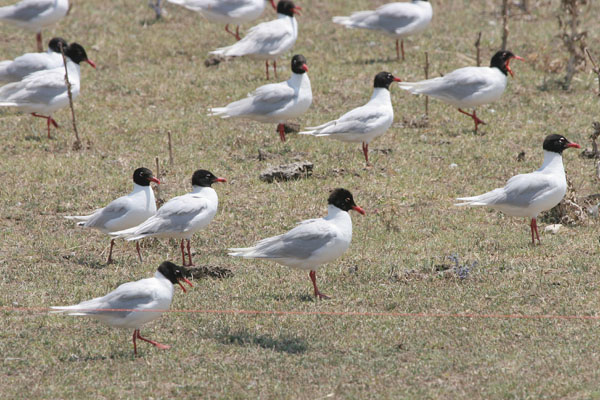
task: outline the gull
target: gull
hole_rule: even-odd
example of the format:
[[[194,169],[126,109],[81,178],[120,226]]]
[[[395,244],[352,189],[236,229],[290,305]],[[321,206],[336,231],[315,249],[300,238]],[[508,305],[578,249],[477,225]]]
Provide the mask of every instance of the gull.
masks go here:
[[[320,266],[341,256],[349,247],[352,237],[352,223],[348,210],[354,210],[364,215],[365,211],[355,204],[352,194],[346,189],[338,188],[331,193],[328,199],[328,213],[326,217],[302,221],[296,227],[284,234],[264,239],[258,242],[254,247],[244,248],[229,248],[229,255],[247,258],[258,258],[269,259],[280,264],[296,269],[309,270],[309,276],[313,284],[315,298],[323,299],[329,298],[318,290],[316,282],[316,271]]]
[[[361,11],[352,13],[350,16],[337,16],[332,19],[334,23],[340,24],[350,28],[359,28],[380,31],[396,39],[396,48],[397,58],[400,59],[399,50],[399,40],[401,40],[402,61],[405,58],[403,38],[412,35],[420,33],[426,29],[430,23],[432,18],[432,7],[428,0],[414,0],[411,2],[397,2],[385,4],[372,11]]]
[[[299,133],[316,136],[324,136],[347,142],[362,142],[362,146],[363,152],[367,165],[369,165],[368,154],[368,144],[374,139],[384,134],[392,124],[394,115],[389,89],[390,85],[394,82],[400,82],[401,80],[395,77],[390,73],[385,71],[377,74],[374,80],[374,90],[369,102],[362,106],[354,109],[348,112],[337,119],[318,126],[305,128],[308,130]]]
[[[559,203],[565,195],[567,188],[566,178],[562,158],[562,152],[568,148],[581,148],[579,144],[569,142],[563,135],[553,134],[546,137],[543,143],[544,160],[540,169],[531,173],[517,175],[511,178],[503,188],[498,188],[478,196],[458,198],[456,199],[462,202],[454,205],[459,206],[487,206],[498,210],[510,216],[525,217],[531,218],[531,230],[532,242],[535,246],[535,236],[540,243],[540,240],[536,220],[538,214],[543,211],[551,209]]]
[[[265,6],[265,0],[167,0],[170,2],[184,7],[190,10],[197,12],[209,21],[226,24],[225,30],[240,40],[239,31],[239,25],[243,23],[252,21],[258,18],[263,13]],[[229,24],[233,24],[237,25],[235,33],[229,30]],[[278,9],[273,0],[268,0],[274,9]]]
[[[160,266],[152,278],[148,278],[122,284],[114,290],[103,297],[99,297],[70,306],[52,306],[50,313],[63,313],[74,316],[88,316],[96,319],[112,327],[134,329],[133,338],[134,354],[137,355],[136,338],[145,341],[160,349],[167,349],[171,347],[140,336],[140,326],[158,318],[170,308],[174,292],[173,285],[178,283],[185,293],[187,291],[181,283],[183,281],[192,286],[191,282],[184,277],[185,269],[165,260]]]
[[[66,51],[68,46],[67,42],[61,38],[57,37],[50,40],[48,46],[48,51],[37,53],[27,53],[18,57],[13,60],[0,61],[0,82],[8,83],[22,80],[26,76],[36,71],[51,69],[63,66],[63,62],[60,45]]]
[[[128,240],[139,240],[146,237],[169,238],[181,239],[181,250],[184,267],[185,265],[184,239],[187,240],[187,249],[189,260],[189,266],[193,265],[190,247],[190,240],[194,233],[208,226],[216,214],[218,206],[218,197],[216,191],[210,187],[214,182],[226,182],[225,178],[218,178],[209,171],[200,169],[194,172],[192,179],[192,192],[172,199],[159,208],[156,214],[137,226],[131,228],[110,233],[111,236]]]
[[[269,78],[269,60],[273,61],[275,75],[277,78],[276,61],[281,55],[291,49],[297,40],[298,32],[298,26],[294,15],[299,13],[300,7],[296,7],[292,1],[286,0],[280,0],[277,6],[278,19],[259,24],[251,28],[245,37],[231,46],[220,48],[209,53],[225,57],[246,56],[265,60],[267,81]]]
[[[68,0],[24,0],[16,4],[8,6],[0,7],[0,19],[13,24],[21,28],[36,32],[37,47],[40,52],[42,51],[42,39],[41,30],[54,24],[66,15],[69,9],[69,5]]]
[[[65,70],[63,66],[53,69],[38,71],[26,76],[20,81],[10,83],[0,88],[0,107],[15,107],[17,110],[30,113],[34,116],[47,119],[48,136],[50,139],[50,123],[57,127],[59,126],[51,116],[53,112],[69,105],[68,91],[65,81]],[[87,58],[87,54],[82,46],[73,42],[67,49],[65,53],[67,57],[67,67],[73,101],[78,97],[80,89],[80,62],[85,61],[95,68],[95,64]]]
[[[139,168],[134,171],[133,176],[134,188],[130,194],[118,198],[109,203],[106,207],[98,209],[89,215],[81,216],[65,216],[65,218],[78,221],[77,225],[86,228],[96,229],[106,234],[110,232],[127,229],[136,226],[145,221],[156,213],[156,203],[153,190],[150,186],[150,182],[161,183],[158,179],[154,177],[152,171],[146,168]],[[111,239],[109,255],[107,262],[108,264],[112,263],[112,252],[114,244],[114,239]],[[142,257],[140,251],[139,242],[136,242],[136,248],[141,263]]]
[[[468,107],[472,108],[499,100],[505,90],[507,83],[507,74],[514,75],[509,65],[511,59],[524,60],[509,51],[498,51],[491,59],[490,67],[466,67],[455,70],[441,77],[415,82],[403,82],[399,87],[414,94],[424,94],[444,101],[458,108],[458,111],[469,116],[474,120],[476,133],[479,125],[486,123],[478,118],[475,111],[471,115],[461,109]]]
[[[292,76],[285,82],[263,85],[243,99],[231,103],[224,107],[212,108],[209,115],[215,115],[223,118],[236,117],[245,118],[268,123],[277,123],[281,141],[285,141],[285,135],[284,122],[290,119],[298,117],[307,111],[312,102],[312,93],[310,81],[307,74],[308,69],[305,57],[301,55],[294,55],[291,62]]]

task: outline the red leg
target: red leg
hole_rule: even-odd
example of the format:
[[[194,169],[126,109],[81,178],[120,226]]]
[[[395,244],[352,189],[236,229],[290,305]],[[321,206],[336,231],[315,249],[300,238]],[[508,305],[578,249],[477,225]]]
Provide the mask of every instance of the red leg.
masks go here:
[[[276,79],[277,77],[277,67],[276,60],[273,61],[274,73]]]
[[[401,48],[402,58],[403,62],[405,60],[405,56],[404,47],[403,40],[401,40]]]
[[[185,266],[186,266],[185,258],[184,243],[184,239],[181,239],[181,243],[180,245],[182,256],[182,261],[183,259],[182,265]]]
[[[478,130],[478,125],[480,124],[485,125],[486,123],[478,118],[476,115],[476,111],[474,109],[473,114],[468,114],[470,113],[466,112],[459,108],[458,111],[464,114],[469,116],[474,120],[475,126],[475,132],[479,131]]]
[[[266,79],[269,80],[269,65],[268,60],[265,61],[266,69]]]
[[[140,335],[140,332],[138,328],[136,331],[137,335],[137,339],[139,339],[147,342],[155,346],[160,349],[168,349],[171,347],[168,345],[161,344],[155,341],[145,338]]]
[[[107,264],[111,264],[113,262],[112,258],[112,254],[114,243],[114,239],[111,239],[109,254],[107,262]]]
[[[190,239],[187,239],[187,250],[188,254],[189,262],[188,266],[192,266],[194,265],[192,261],[192,257],[190,247]]]
[[[236,38],[238,41],[242,39],[241,38],[239,34],[239,25],[237,25],[236,28],[236,32],[235,34]]]
[[[31,113],[31,115],[37,117],[46,119],[47,121],[48,138],[50,138],[50,126],[51,122],[57,129],[58,127],[58,125],[56,121],[50,116],[46,116],[35,113]]]
[[[284,124],[280,123],[279,125],[278,123],[278,129],[281,141],[284,142],[286,141],[285,133],[285,129]]]
[[[330,297],[321,293],[318,289],[317,287],[316,280],[316,271],[312,270],[311,270],[309,274],[309,276],[311,279],[313,284],[314,290],[314,295],[319,299],[330,299]]]
[[[143,259],[141,254],[139,241],[136,241],[136,248],[139,259],[141,263],[143,263]]]
[[[133,335],[133,341],[134,351],[134,355],[137,355],[137,351],[136,340],[138,334],[139,334],[137,329],[135,329]]]
[[[396,42],[396,46],[397,60],[401,59],[400,58],[399,51],[399,41],[397,38]]]
[[[40,31],[36,34],[36,38],[37,44],[38,52],[43,52],[42,36]]]
[[[368,143],[363,142],[362,144],[362,148],[363,152],[366,162],[367,165],[372,165],[369,163],[368,156]]]
[[[536,218],[532,218],[530,228],[531,226],[532,244],[535,245],[535,237],[537,237],[538,243],[541,243],[537,226]],[[534,234],[535,232],[535,236],[534,238]]]
[[[239,40],[239,35],[235,35],[237,34],[229,30],[228,25],[228,23],[225,27],[226,32],[227,32],[235,37],[236,37],[237,40]]]

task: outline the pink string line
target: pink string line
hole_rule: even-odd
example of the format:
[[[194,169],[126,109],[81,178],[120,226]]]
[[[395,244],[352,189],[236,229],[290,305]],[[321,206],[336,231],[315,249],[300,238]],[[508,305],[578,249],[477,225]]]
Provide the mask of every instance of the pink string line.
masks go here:
[[[276,315],[280,316],[287,315],[310,316],[316,315],[329,316],[352,316],[375,317],[431,318],[457,318],[502,319],[565,320],[600,320],[600,316],[594,315],[562,315],[540,314],[536,315],[518,314],[489,314],[467,313],[414,313],[380,312],[307,311],[257,310],[245,310],[241,309],[237,310],[215,310],[207,309],[175,310],[121,309],[85,309],[70,309],[65,312],[138,312],[181,313],[221,314],[244,315]],[[56,310],[46,307],[15,307],[1,306],[0,311],[13,312],[38,312],[42,313],[62,310]]]

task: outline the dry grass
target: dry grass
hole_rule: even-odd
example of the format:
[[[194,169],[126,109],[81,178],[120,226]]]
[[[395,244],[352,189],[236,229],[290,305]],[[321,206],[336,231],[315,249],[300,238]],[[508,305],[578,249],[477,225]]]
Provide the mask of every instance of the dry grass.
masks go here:
[[[542,235],[542,246],[530,246],[527,222],[487,210],[452,208],[453,197],[481,192],[503,184],[512,175],[537,169],[541,162],[541,142],[546,134],[559,133],[585,145],[598,109],[595,75],[589,71],[577,74],[568,93],[553,87],[567,59],[555,35],[557,1],[535,2],[532,16],[511,19],[509,48],[530,61],[512,64],[516,74],[502,100],[478,111],[488,125],[474,136],[471,121],[443,103],[430,101],[430,126],[410,129],[400,123],[422,115],[424,100],[391,87],[397,122],[385,136],[371,144],[372,154],[373,169],[364,169],[360,146],[295,135],[281,145],[274,126],[206,117],[206,107],[224,105],[264,83],[263,63],[239,59],[206,69],[203,63],[208,51],[232,41],[221,26],[204,23],[193,13],[169,5],[166,19],[155,23],[145,0],[87,1],[77,1],[66,21],[44,36],[60,35],[83,44],[99,69],[82,66],[82,94],[76,102],[79,130],[87,149],[73,152],[68,109],[55,114],[61,128],[47,141],[44,121],[0,109],[2,154],[1,183],[0,306],[40,307],[72,303],[106,293],[120,283],[149,276],[163,259],[179,261],[178,247],[168,241],[143,241],[144,264],[137,262],[133,244],[117,244],[114,265],[105,266],[108,237],[76,228],[62,216],[90,211],[131,190],[130,174],[139,165],[154,169],[154,156],[162,160],[164,199],[187,192],[192,171],[203,167],[230,181],[216,187],[221,201],[219,213],[208,230],[194,237],[195,262],[234,270],[231,279],[201,279],[187,295],[177,292],[172,309],[227,309],[555,314],[597,315],[598,281],[598,224],[563,228],[558,235]],[[129,332],[112,329],[91,320],[5,310],[0,335],[0,393],[2,398],[433,398],[598,398],[599,361],[598,322],[538,320],[169,314],[142,330],[146,335],[173,347],[166,352],[142,345],[140,357],[133,359]],[[393,41],[369,32],[345,30],[329,23],[330,17],[374,5],[366,0],[319,2],[306,0],[295,52],[307,56],[315,103],[299,123],[305,126],[323,122],[369,99],[374,74],[385,69],[406,80],[421,79],[424,50],[430,53],[431,77],[474,62],[474,42],[480,29],[485,64],[501,42],[499,2],[435,1],[432,29],[406,43],[407,61],[395,62]],[[345,256],[318,272],[320,288],[334,299],[313,302],[308,275],[268,263],[227,258],[226,247],[250,245],[257,239],[282,232],[300,220],[324,214],[328,189],[346,186],[368,215],[354,215],[354,242]],[[266,165],[284,163],[298,158],[315,163],[312,179],[268,185],[257,178]],[[592,162],[567,150],[564,163],[579,195],[599,192]],[[1,24],[2,58],[12,58],[35,47],[34,36]],[[479,262],[464,281],[434,268],[455,253],[463,263]],[[593,29],[600,7],[594,3],[585,15],[589,43],[598,43],[599,32]],[[175,165],[167,166],[167,130],[173,133]],[[280,80],[287,77],[290,55],[281,60]],[[274,155],[268,161],[257,161],[258,148]],[[517,153],[525,150],[525,161],[516,162]]]

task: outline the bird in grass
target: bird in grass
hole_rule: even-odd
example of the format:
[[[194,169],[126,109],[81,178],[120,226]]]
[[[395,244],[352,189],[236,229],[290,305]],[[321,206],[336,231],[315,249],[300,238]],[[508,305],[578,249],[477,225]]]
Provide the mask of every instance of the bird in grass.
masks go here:
[[[553,134],[547,136],[543,143],[544,160],[540,169],[531,173],[517,175],[511,178],[503,188],[498,188],[478,196],[458,198],[456,199],[462,202],[454,205],[459,206],[487,206],[498,210],[510,216],[525,217],[531,218],[531,230],[532,242],[535,246],[535,237],[540,242],[536,219],[539,213],[550,209],[559,204],[565,195],[567,189],[567,185],[561,152],[568,148],[581,148],[579,144],[569,142],[563,135]]]
[[[0,87],[0,107],[13,107],[20,111],[27,112],[34,116],[46,119],[47,123],[48,138],[50,138],[50,123],[58,128],[57,122],[52,118],[52,114],[56,111],[69,105],[68,89],[65,80],[65,70],[62,66],[53,69],[38,71],[28,75],[19,81],[10,83]],[[80,90],[80,62],[85,61],[95,68],[95,64],[89,60],[83,46],[73,42],[65,51],[69,81],[71,85],[71,92],[73,101],[78,97]]]
[[[301,55],[295,55],[292,59],[291,64],[292,76],[285,82],[263,85],[243,99],[231,103],[224,107],[212,108],[209,115],[215,115],[224,118],[235,117],[251,119],[262,122],[277,123],[281,141],[285,141],[285,135],[284,122],[290,119],[298,117],[307,111],[312,102],[312,93],[310,81],[307,74],[308,70],[305,57]]]
[[[491,59],[490,67],[466,67],[455,70],[441,77],[415,82],[402,82],[399,87],[414,94],[422,94],[436,98],[457,107],[458,111],[471,117],[475,124],[475,131],[477,132],[479,124],[485,124],[485,122],[478,118],[475,109],[471,115],[462,108],[473,108],[499,100],[506,88],[508,74],[514,76],[509,64],[512,59],[524,60],[509,51],[498,51]]]
[[[226,24],[225,30],[238,40],[242,39],[239,35],[239,25],[243,23],[252,21],[260,17],[264,10],[266,0],[167,0],[170,2],[184,7],[190,10],[197,12],[209,21],[213,22]],[[236,25],[236,31],[234,32],[229,30],[230,23]],[[268,0],[274,9],[278,9],[273,0]]]
[[[64,39],[57,37],[49,41],[47,52],[33,53],[26,53],[12,60],[0,61],[0,82],[7,83],[19,81],[29,74],[39,71],[51,69],[63,66],[63,61],[61,51],[61,46],[66,52],[68,44]]]
[[[189,261],[188,266],[193,266],[190,240],[194,233],[208,226],[216,214],[218,206],[218,197],[216,191],[210,186],[217,182],[226,182],[225,178],[218,178],[209,171],[200,169],[194,172],[192,179],[192,192],[172,199],[165,203],[155,214],[139,225],[131,228],[110,233],[115,238],[123,238],[127,240],[139,240],[146,237],[169,238],[181,239],[180,247],[184,266],[186,266],[184,243],[184,239],[187,240],[187,249]]]
[[[432,18],[432,7],[428,0],[414,0],[411,2],[397,2],[385,4],[379,7],[375,10],[354,12],[349,16],[337,16],[332,19],[334,23],[340,24],[350,28],[359,28],[380,31],[387,35],[396,39],[396,48],[397,58],[400,59],[400,46],[403,60],[405,59],[404,46],[403,39],[408,36],[420,33],[426,29],[430,23]],[[399,40],[401,44],[399,47]]]
[[[0,20],[2,20],[28,30],[36,32],[37,48],[39,52],[43,51],[41,30],[46,28],[54,24],[65,16],[66,16],[69,9],[69,5],[68,0],[23,0],[17,4],[0,7]]]
[[[292,1],[286,0],[280,0],[277,6],[277,19],[259,24],[251,28],[248,32],[246,36],[231,46],[220,48],[209,53],[220,56],[227,57],[247,56],[253,58],[265,60],[266,70],[266,78],[269,79],[269,60],[273,61],[275,77],[277,77],[276,61],[283,54],[293,47],[298,37],[298,25],[294,15],[299,13],[302,7],[296,7]]]
[[[151,181],[160,185],[160,181],[154,177],[152,171],[146,168],[139,168],[134,171],[133,176],[134,188],[130,194],[118,198],[109,203],[106,207],[98,209],[89,215],[83,216],[66,216],[65,218],[78,221],[77,225],[86,228],[96,229],[106,234],[116,231],[127,229],[138,225],[145,221],[156,213],[156,203],[154,193],[150,185]],[[109,255],[107,262],[109,264],[113,262],[112,253],[115,239],[111,239]],[[135,246],[141,263],[142,258],[138,241]]]
[[[122,284],[114,290],[103,297],[99,297],[70,306],[51,306],[51,313],[63,313],[74,316],[86,316],[94,318],[112,327],[134,329],[133,338],[134,354],[137,355],[136,339],[140,339],[149,343],[160,349],[167,349],[171,347],[143,337],[139,334],[141,326],[158,318],[170,308],[174,292],[173,284],[178,284],[185,293],[186,291],[181,281],[193,286],[191,282],[184,276],[186,272],[185,268],[176,265],[165,260],[160,266],[152,278],[148,278]]]
[[[369,165],[368,152],[368,145],[374,139],[384,134],[392,124],[394,115],[389,89],[390,85],[394,82],[400,82],[401,80],[390,73],[385,71],[377,74],[374,80],[374,88],[372,96],[368,103],[360,107],[354,109],[341,116],[341,117],[318,126],[305,128],[308,129],[299,133],[302,134],[327,137],[348,142],[362,142],[362,148],[366,163]]]
[[[309,276],[313,285],[315,297],[321,299],[330,298],[318,290],[316,282],[316,271],[320,266],[341,256],[349,247],[352,237],[352,223],[348,210],[354,210],[364,215],[365,211],[355,204],[352,194],[346,189],[338,188],[331,193],[328,199],[328,213],[326,217],[302,221],[296,227],[284,234],[264,239],[258,242],[255,246],[247,248],[229,248],[229,255],[239,257],[268,259],[292,268],[310,271]]]

